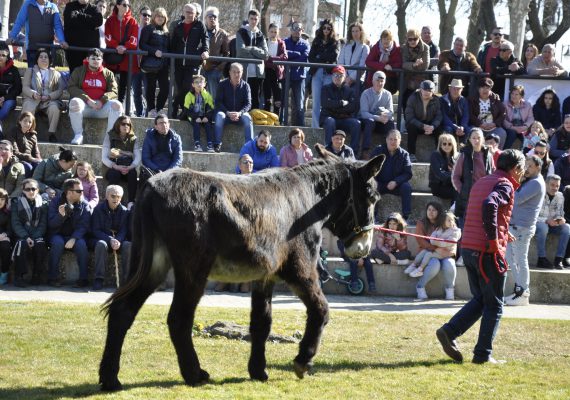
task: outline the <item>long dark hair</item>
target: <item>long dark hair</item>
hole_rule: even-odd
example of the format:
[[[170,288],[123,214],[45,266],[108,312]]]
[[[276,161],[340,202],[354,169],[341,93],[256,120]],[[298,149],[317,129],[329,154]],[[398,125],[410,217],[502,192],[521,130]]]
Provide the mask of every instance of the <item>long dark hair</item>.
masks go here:
[[[424,223],[425,231],[428,234],[434,231],[434,230],[443,226],[446,218],[445,211],[443,205],[438,201],[431,201],[427,203],[425,209],[424,214],[421,220]],[[438,213],[437,218],[435,223],[432,223],[429,219],[427,215],[427,210],[430,206],[436,209]]]
[[[542,93],[536,102],[536,104],[545,109],[546,109],[544,98],[546,94],[553,94],[552,109],[560,111],[560,100],[556,93],[553,89],[547,89],[542,92]]]
[[[325,19],[320,22],[319,28],[316,30],[315,35],[315,39],[319,39],[320,41],[324,41],[324,37],[323,28],[326,24],[327,25],[331,26],[331,29],[330,34],[328,40],[332,40],[333,42],[337,41],[333,23],[328,19]]]

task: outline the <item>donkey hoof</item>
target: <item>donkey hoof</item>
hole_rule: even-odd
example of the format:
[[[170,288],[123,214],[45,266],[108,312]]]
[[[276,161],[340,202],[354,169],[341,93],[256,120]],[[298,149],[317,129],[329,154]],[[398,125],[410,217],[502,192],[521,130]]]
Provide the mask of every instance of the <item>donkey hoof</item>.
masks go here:
[[[311,376],[312,372],[313,363],[302,364],[297,361],[294,361],[294,370],[296,375],[299,379],[303,379],[304,378],[306,374]]]
[[[109,381],[100,381],[101,389],[101,391],[110,392],[119,391],[123,389],[121,382],[117,379],[116,378]]]
[[[197,375],[197,376],[193,375],[185,379],[186,384],[187,384],[194,387],[202,385],[208,383],[210,377],[208,372],[204,370],[200,369],[198,374]]]
[[[262,369],[263,370],[255,371],[250,370],[250,377],[252,380],[256,380],[264,382],[268,380],[269,377],[266,370]]]

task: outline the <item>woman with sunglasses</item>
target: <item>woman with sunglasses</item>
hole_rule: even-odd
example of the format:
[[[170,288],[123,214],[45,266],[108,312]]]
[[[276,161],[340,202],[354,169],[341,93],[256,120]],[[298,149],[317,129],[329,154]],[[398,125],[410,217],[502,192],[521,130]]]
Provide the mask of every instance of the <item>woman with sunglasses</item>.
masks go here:
[[[439,136],[437,149],[431,154],[429,174],[429,186],[433,195],[445,199],[451,200],[455,199],[456,193],[453,188],[451,180],[453,168],[458,157],[457,144],[455,139],[451,134],[445,133]]]
[[[550,159],[548,151],[549,146],[546,141],[540,141],[535,144],[534,148],[530,150],[527,154],[528,157],[535,155],[542,160],[542,164],[541,173],[544,179],[546,180],[547,176],[554,175],[555,173],[554,162]]]
[[[128,116],[122,116],[117,119],[112,130],[108,132],[104,139],[102,151],[103,175],[110,185],[121,185],[121,181],[127,181],[128,203],[130,208],[134,202],[137,190],[137,172],[136,168],[141,164],[142,154],[140,143],[133,130],[131,120]]]
[[[429,46],[423,42],[420,36],[420,31],[416,29],[409,29],[407,32],[407,42],[401,47],[402,57],[402,69],[410,71],[426,71],[429,65]],[[420,83],[428,77],[424,74],[406,74],[405,79],[407,86],[403,95],[402,106],[406,106],[407,100],[412,93],[419,88]]]
[[[336,34],[331,21],[325,18],[321,23],[315,34],[315,38],[312,43],[308,57],[308,62],[315,63],[336,64],[340,50],[340,43],[336,38]],[[332,68],[324,68],[310,67],[310,73],[312,77],[311,83],[312,101],[312,128],[319,128],[320,113],[321,105],[321,90],[323,86],[332,83]]]
[[[112,65],[105,63],[106,67],[115,73],[119,73],[119,79],[118,100],[122,103],[125,98],[128,73],[128,57],[125,53],[126,50],[137,50],[138,46],[139,30],[138,23],[131,13],[131,5],[129,0],[117,0],[117,4],[114,6],[112,14],[105,22],[105,37],[107,49],[116,49],[118,54],[124,54],[122,61],[118,64]],[[139,71],[137,57],[132,57],[131,71],[133,74]]]
[[[96,5],[89,2],[89,0],[76,0],[66,4],[63,14],[64,26],[64,35],[68,44],[71,46],[85,47],[90,48],[99,47],[99,29],[104,23],[103,16]],[[84,60],[87,56],[87,51],[76,51],[66,50],[66,58],[71,74],[74,69],[82,65]]]
[[[40,285],[47,251],[46,239],[47,225],[48,203],[40,196],[38,181],[31,179],[25,179],[22,183],[22,194],[12,204],[11,217],[13,236],[15,242],[14,249],[15,272],[16,280],[20,279],[20,283],[23,283],[22,276],[28,273],[28,260],[31,261],[32,278],[31,285]]]

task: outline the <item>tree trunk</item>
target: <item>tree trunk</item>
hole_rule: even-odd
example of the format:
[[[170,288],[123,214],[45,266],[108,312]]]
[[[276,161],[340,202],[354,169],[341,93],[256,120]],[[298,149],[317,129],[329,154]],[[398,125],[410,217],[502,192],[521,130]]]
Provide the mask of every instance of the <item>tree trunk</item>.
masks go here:
[[[268,12],[271,0],[263,0],[262,7],[260,11],[261,16],[260,19],[260,28],[263,34],[267,37],[267,31],[269,23],[270,22],[267,17]]]
[[[439,45],[440,49],[449,49],[451,48],[454,31],[454,28],[456,24],[456,20],[455,15],[457,8],[458,4],[458,0],[450,0],[449,9],[446,9],[445,0],[438,0],[438,6],[440,17],[440,25],[439,23],[440,36]]]
[[[363,21],[363,14],[365,10],[368,0],[350,0],[348,19],[345,23],[347,27],[352,23],[356,21],[362,23]]]
[[[240,5],[240,20],[237,28],[235,28],[236,31],[240,29],[242,21],[246,20],[247,22],[248,17],[248,13],[253,7],[253,1],[251,0],[241,0]]]
[[[483,33],[479,25],[479,17],[481,5],[482,0],[473,0],[472,5],[471,12],[469,18],[469,22],[467,36],[467,51],[476,52],[479,46]]]
[[[490,40],[490,36],[489,36],[493,29],[497,27],[496,16],[495,18],[494,8],[495,4],[493,0],[481,0],[480,17],[480,21],[482,21],[485,30],[484,37],[479,41],[479,45],[483,41]]]
[[[7,38],[8,36],[9,28],[10,0],[0,0],[0,5],[1,17],[0,22],[2,26],[1,32],[0,33],[0,37]]]
[[[533,35],[531,42],[535,44],[543,42],[546,36],[546,32],[543,30],[539,15],[539,7],[536,0],[531,0],[529,4],[529,12],[528,16],[529,20],[529,26],[531,31]]]
[[[397,4],[397,8],[395,14],[397,18],[398,33],[398,37],[400,45],[406,43],[407,28],[406,21],[406,10],[412,0],[396,0]]]
[[[543,12],[543,16],[542,21],[540,21],[539,14],[539,6],[535,0],[531,0],[529,4],[529,24],[533,37],[531,41],[533,43],[541,50],[544,45],[548,43],[556,44],[561,38],[570,28],[570,1],[566,0],[562,1],[562,19],[552,34],[549,34],[548,29],[543,27],[556,22],[555,15],[557,9],[549,6],[548,7],[545,1],[545,8]]]
[[[520,59],[524,42],[525,28],[525,23],[526,17],[529,11],[529,6],[530,0],[509,0],[508,4],[510,19],[510,40],[514,45],[514,56]]]

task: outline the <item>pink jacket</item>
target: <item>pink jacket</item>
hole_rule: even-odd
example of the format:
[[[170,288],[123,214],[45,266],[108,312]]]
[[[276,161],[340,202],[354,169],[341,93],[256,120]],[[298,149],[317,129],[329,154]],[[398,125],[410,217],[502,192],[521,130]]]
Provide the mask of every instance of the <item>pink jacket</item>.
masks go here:
[[[433,239],[429,241],[432,245],[436,246],[435,252],[443,256],[448,257],[455,257],[457,250],[457,244],[439,241]],[[431,236],[446,240],[459,241],[461,234],[461,230],[456,227],[452,228],[444,229],[439,228],[432,232]]]
[[[532,124],[534,122],[534,118],[531,104],[523,99],[522,98],[520,108],[522,120],[523,120],[523,125],[526,125],[528,129]],[[506,104],[506,115],[503,124],[504,128],[509,129],[513,127],[512,121],[514,116],[514,107],[510,101]]]
[[[91,213],[97,204],[98,206],[99,201],[99,197],[97,183],[96,181],[90,182],[87,180],[79,179],[81,180],[84,192],[83,193],[84,198],[88,203],[91,208]]]
[[[298,162],[296,150],[291,145],[287,145],[281,149],[279,158],[280,158],[281,167],[292,167],[298,165]],[[311,149],[304,143],[302,143],[303,155],[304,161],[305,163],[313,159],[313,155]]]

